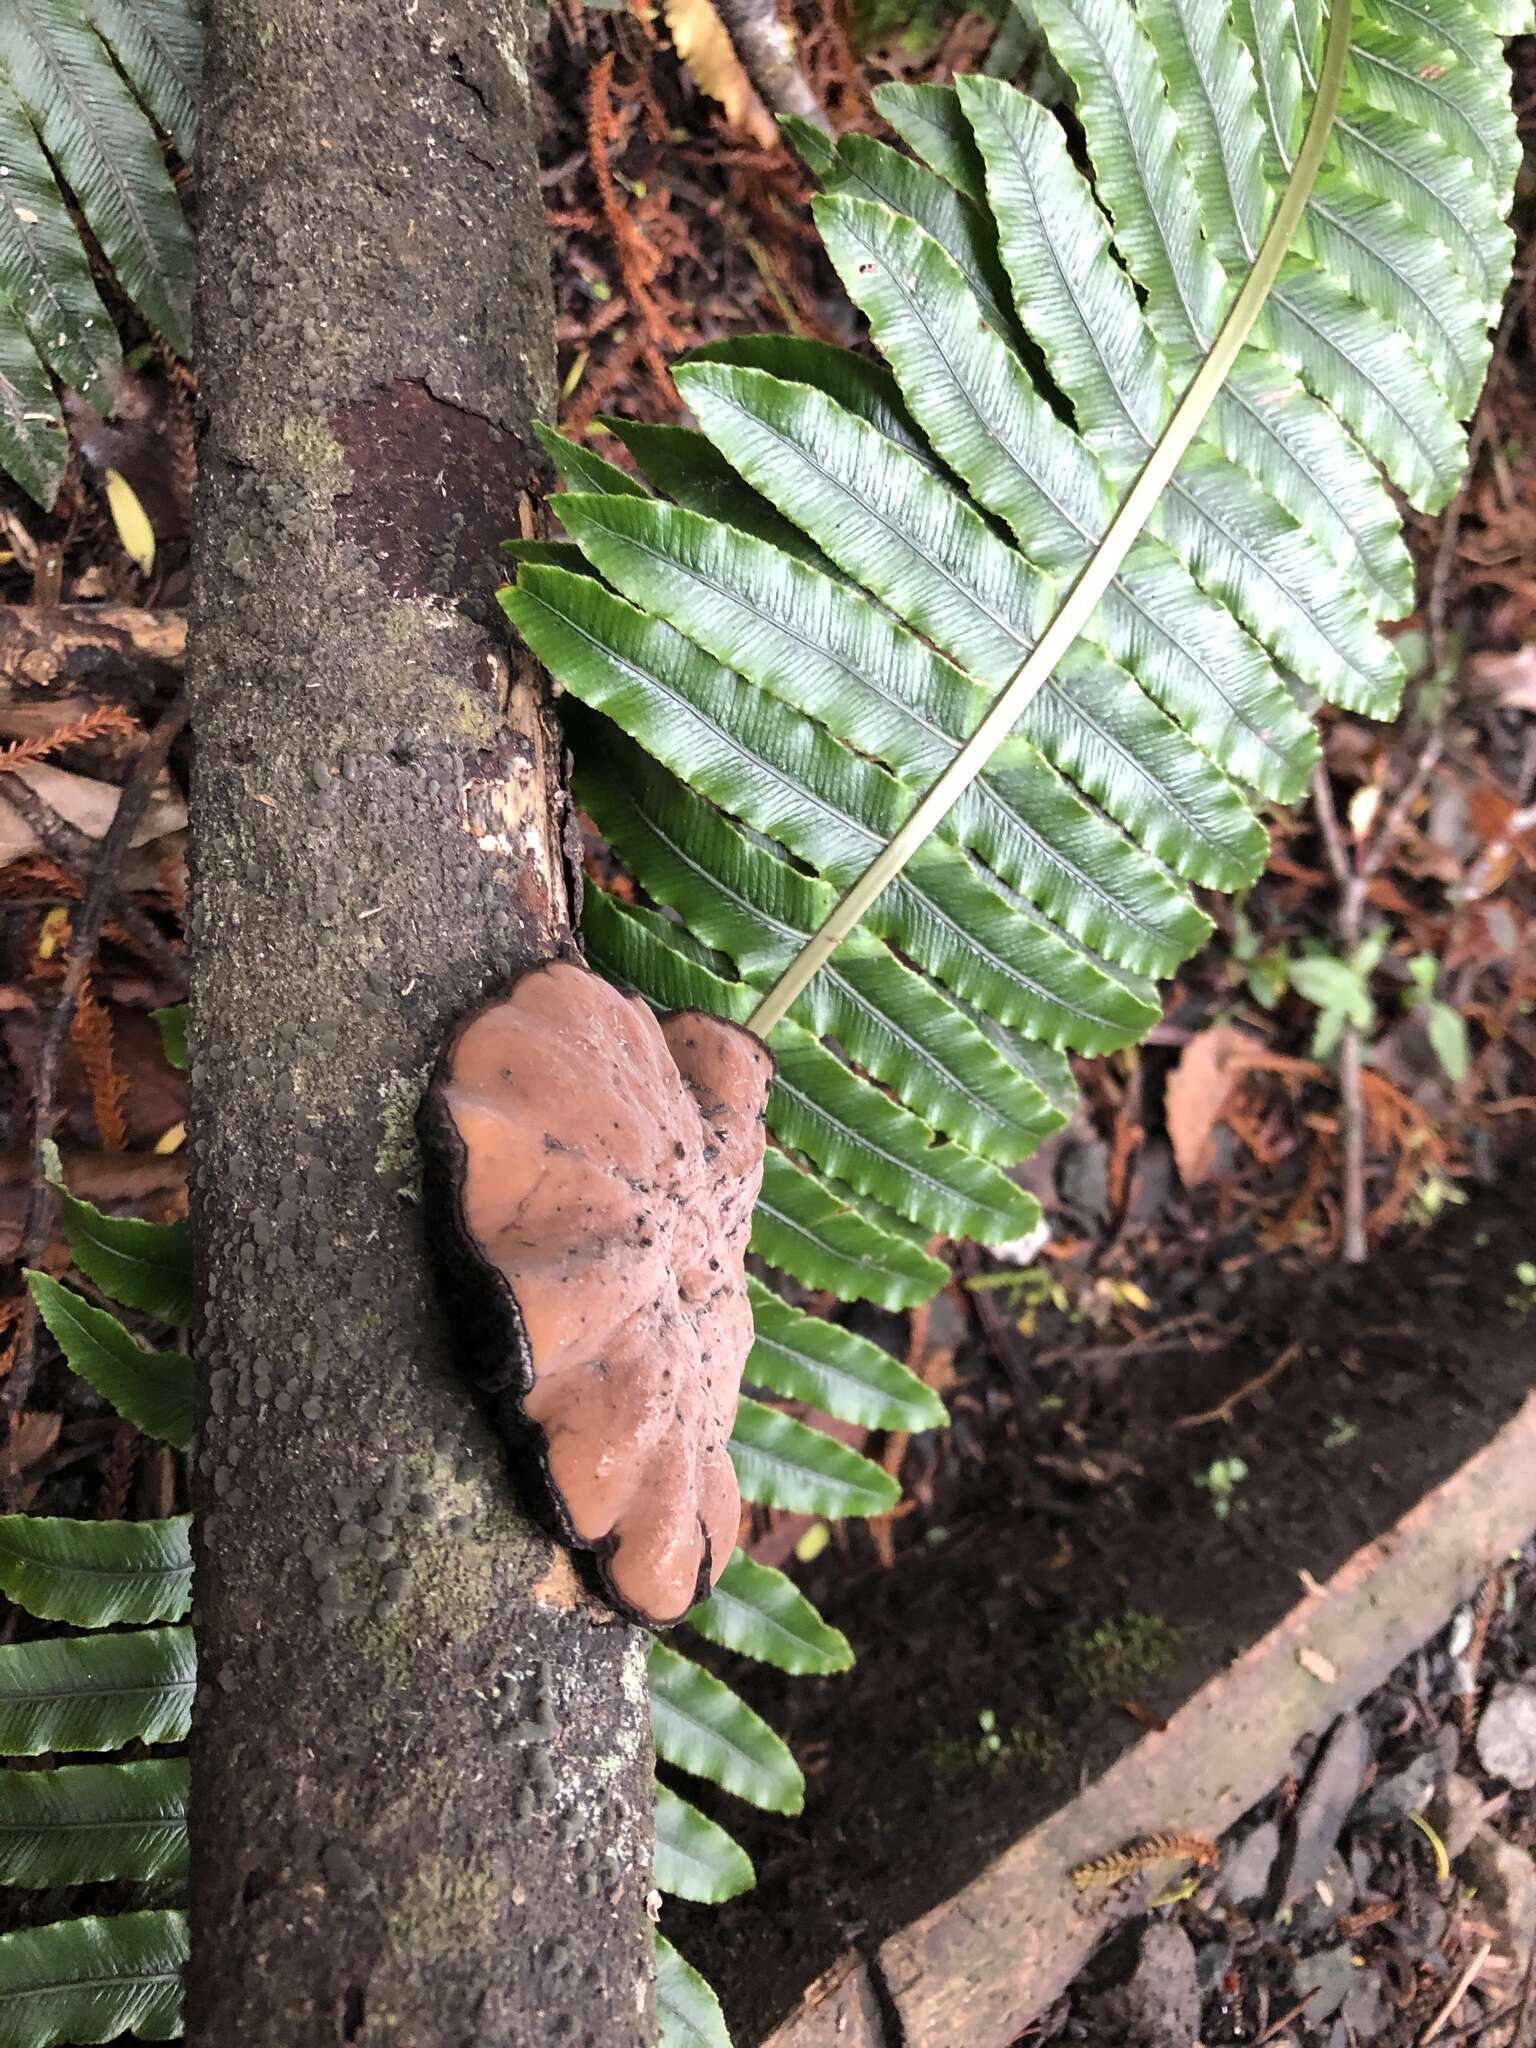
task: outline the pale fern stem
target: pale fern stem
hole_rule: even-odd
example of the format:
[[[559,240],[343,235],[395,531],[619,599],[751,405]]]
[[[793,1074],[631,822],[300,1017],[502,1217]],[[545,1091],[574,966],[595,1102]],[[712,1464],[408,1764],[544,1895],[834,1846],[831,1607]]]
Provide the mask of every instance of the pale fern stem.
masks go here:
[[[1331,8],[1327,41],[1309,119],[1286,186],[1256,258],[1208,354],[1091,557],[1077,575],[1031,653],[1005,685],[980,724],[883,849],[847,891],[748,1019],[749,1027],[765,1039],[986,764],[1086,625],[1147,521],[1251,333],[1288,252],[1321,165],[1341,93],[1349,47],[1351,11],[1345,4]]]

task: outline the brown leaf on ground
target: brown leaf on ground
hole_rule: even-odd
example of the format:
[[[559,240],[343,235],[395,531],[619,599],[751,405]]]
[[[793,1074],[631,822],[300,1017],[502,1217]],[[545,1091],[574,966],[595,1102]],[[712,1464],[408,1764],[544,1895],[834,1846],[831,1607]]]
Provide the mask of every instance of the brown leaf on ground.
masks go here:
[[[1262,1048],[1252,1036],[1226,1023],[1217,1023],[1190,1040],[1166,1085],[1165,1110],[1167,1127],[1180,1176],[1186,1188],[1194,1188],[1209,1178],[1215,1163],[1213,1138],[1236,1082]]]
[[[62,819],[92,839],[103,838],[116,812],[121,792],[116,786],[41,764],[10,771]],[[186,805],[167,777],[163,778],[130,842],[138,848],[186,827]],[[0,801],[0,865],[38,851],[39,842],[30,825],[8,805]]]

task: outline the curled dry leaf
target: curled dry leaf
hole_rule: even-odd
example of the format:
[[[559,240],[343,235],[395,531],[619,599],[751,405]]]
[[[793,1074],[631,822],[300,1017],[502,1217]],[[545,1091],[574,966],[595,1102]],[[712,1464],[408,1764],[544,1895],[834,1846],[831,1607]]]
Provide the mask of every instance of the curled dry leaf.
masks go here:
[[[103,837],[114,817],[121,792],[116,786],[36,762],[7,772],[26,783],[57,815],[93,840]],[[167,776],[163,777],[130,841],[132,846],[141,847],[186,827],[186,805]],[[37,851],[39,842],[30,826],[15,809],[0,800],[0,866]]]
[[[1168,1132],[1180,1176],[1186,1188],[1194,1188],[1208,1178],[1214,1167],[1214,1132],[1238,1080],[1258,1047],[1256,1039],[1228,1024],[1218,1023],[1191,1038],[1166,1086],[1165,1111]]]
[[[449,1037],[423,1106],[421,1132],[429,1170],[428,1214],[447,1276],[450,1310],[467,1337],[469,1370],[522,1469],[530,1505],[565,1542],[590,1555],[605,1593],[629,1615],[658,1626],[679,1620],[726,1566],[736,1538],[741,1503],[728,1447],[752,1326],[742,1266],[761,1173],[771,1057],[752,1033],[693,1011],[657,1020],[645,1005],[571,962],[554,962],[525,973],[508,993],[472,1013]]]
[[[760,148],[774,148],[780,140],[778,127],[747,76],[724,24],[710,0],[664,0],[663,12],[677,52],[701,90],[723,106],[729,130],[749,136]]]

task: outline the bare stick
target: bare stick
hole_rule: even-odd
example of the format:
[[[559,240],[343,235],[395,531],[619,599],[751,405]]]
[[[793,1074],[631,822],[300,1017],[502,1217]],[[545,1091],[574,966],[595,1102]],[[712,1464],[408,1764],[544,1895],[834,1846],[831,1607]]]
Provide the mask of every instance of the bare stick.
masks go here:
[[[1339,1074],[1343,1152],[1343,1259],[1350,1264],[1365,1264],[1368,1249],[1365,1222],[1365,1161],[1361,1042],[1357,1026],[1347,1021],[1340,1044]],[[1348,853],[1334,802],[1326,762],[1319,761],[1312,778],[1314,800],[1325,849],[1341,896],[1340,931],[1345,948],[1352,954],[1359,943],[1365,882]]]
[[[716,0],[717,10],[750,81],[771,114],[797,116],[830,137],[833,132],[829,117],[801,71],[790,36],[773,0]]]

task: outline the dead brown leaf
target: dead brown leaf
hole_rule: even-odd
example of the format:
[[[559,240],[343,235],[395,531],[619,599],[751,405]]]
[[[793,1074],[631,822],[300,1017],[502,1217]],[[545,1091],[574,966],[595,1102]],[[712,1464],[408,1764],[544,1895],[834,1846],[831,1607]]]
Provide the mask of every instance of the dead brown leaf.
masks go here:
[[[1253,1037],[1229,1024],[1219,1022],[1191,1038],[1166,1086],[1165,1111],[1168,1132],[1180,1176],[1186,1188],[1194,1188],[1206,1180],[1214,1169],[1214,1133],[1236,1082],[1263,1049]]]

